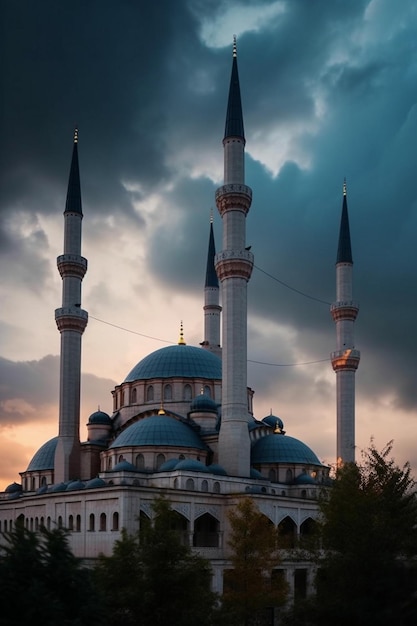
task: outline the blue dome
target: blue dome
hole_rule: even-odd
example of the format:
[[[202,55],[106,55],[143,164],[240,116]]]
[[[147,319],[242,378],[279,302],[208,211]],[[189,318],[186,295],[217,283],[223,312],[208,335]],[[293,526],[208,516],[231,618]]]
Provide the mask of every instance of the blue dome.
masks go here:
[[[218,403],[204,393],[198,395],[192,402],[190,407],[191,411],[196,411],[217,413]]]
[[[85,483],[80,480],[73,480],[75,481],[71,481],[67,486],[66,490],[68,491],[84,489],[85,487]]]
[[[119,435],[111,445],[110,448],[116,448],[128,446],[157,446],[195,448],[205,450],[206,447],[192,428],[174,418],[161,415],[153,415],[136,422],[130,426]]]
[[[264,476],[259,471],[252,467],[250,469],[250,478],[255,479],[259,479],[266,480]]]
[[[304,443],[292,437],[281,434],[264,435],[253,444],[251,454],[251,461],[253,464],[272,463],[294,463],[298,464],[323,466],[313,451]]]
[[[54,493],[57,492],[61,492],[66,490],[68,483],[66,482],[60,482],[62,483],[55,484],[48,487],[48,492]]]
[[[190,459],[186,459],[178,462],[175,467],[175,470],[188,470],[207,473],[209,471],[207,467],[201,462],[197,460]]]
[[[295,478],[294,483],[299,485],[306,484],[317,484],[317,481],[310,475],[306,473],[302,473]]]
[[[109,425],[109,426],[112,424],[110,416],[106,413],[99,410],[90,415],[88,422],[88,424],[96,424]]]
[[[87,489],[104,487],[108,484],[100,477],[96,477],[86,482],[85,487]]]
[[[178,344],[162,348],[148,355],[137,364],[126,377],[124,382],[132,382],[138,380],[157,378],[169,378],[174,377],[193,378],[222,379],[221,359],[205,349],[182,344]]]
[[[26,471],[31,471],[50,470],[54,469],[54,462],[55,452],[58,440],[58,437],[54,437],[41,446],[41,447],[35,454],[30,462]]]
[[[226,476],[227,474],[226,470],[220,465],[218,464],[212,464],[208,466],[207,467],[208,471],[211,473],[218,475],[222,475]]]
[[[7,486],[5,490],[5,493],[11,494],[12,493],[18,493],[22,492],[22,485],[19,484],[15,482],[13,482],[13,483]]]
[[[137,471],[137,468],[131,463],[126,460],[121,460],[113,467],[111,471]]]
[[[278,417],[274,415],[271,414],[262,419],[264,420],[261,421],[275,429],[277,427],[281,430],[285,429],[284,428],[284,424],[281,418]]]
[[[159,471],[163,472],[164,471],[172,471],[175,467],[179,461],[178,457],[173,459],[170,459],[166,461],[159,467]]]

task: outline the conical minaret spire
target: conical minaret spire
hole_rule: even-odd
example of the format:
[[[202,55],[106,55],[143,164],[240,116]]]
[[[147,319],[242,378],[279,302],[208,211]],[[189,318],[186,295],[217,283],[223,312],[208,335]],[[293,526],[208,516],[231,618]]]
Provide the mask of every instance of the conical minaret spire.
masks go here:
[[[211,213],[210,220],[210,228],[204,293],[204,340],[201,344],[203,348],[221,356],[220,335],[220,319],[221,307],[219,304],[219,283],[215,268],[215,256],[216,254],[213,228],[213,216]]]
[[[250,476],[250,441],[248,429],[249,415],[247,393],[247,284],[250,278],[253,266],[253,254],[246,249],[246,216],[251,206],[252,190],[245,185],[244,154],[245,142],[237,60],[236,41],[234,37],[232,67],[224,139],[224,185],[216,190],[216,203],[223,222],[223,232],[222,251],[216,255],[215,262],[216,271],[220,281],[223,311],[222,316],[222,414],[219,438],[219,462],[230,475],[246,477]]]
[[[337,461],[338,467],[344,463],[355,461],[355,375],[360,359],[360,352],[354,348],[354,325],[359,309],[358,305],[352,299],[352,273],[353,265],[348,214],[346,180],[343,186],[343,199],[336,264],[336,301],[331,306],[331,314],[336,325],[337,345],[337,350],[331,354],[332,365],[336,375],[337,419]]]
[[[88,313],[81,308],[81,284],[87,269],[87,260],[81,256],[81,224],[83,216],[82,211],[78,156],[78,131],[75,130],[72,157],[64,217],[65,221],[64,234],[64,254],[57,257],[57,264],[62,280],[62,307],[55,310],[55,319],[61,335],[59,428],[58,441],[55,454],[54,479],[56,483],[80,478],[80,439],[79,435],[80,417],[81,357],[81,338],[88,321]]]

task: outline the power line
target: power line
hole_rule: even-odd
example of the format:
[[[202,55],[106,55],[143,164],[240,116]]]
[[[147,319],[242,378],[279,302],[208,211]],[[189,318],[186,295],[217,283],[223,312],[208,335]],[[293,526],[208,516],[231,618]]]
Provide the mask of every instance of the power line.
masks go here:
[[[331,303],[315,297],[305,293],[293,287],[281,280],[270,274],[256,265],[254,265],[254,268],[261,272],[273,280],[277,282],[288,289],[297,293],[307,298],[329,306],[331,305]]]

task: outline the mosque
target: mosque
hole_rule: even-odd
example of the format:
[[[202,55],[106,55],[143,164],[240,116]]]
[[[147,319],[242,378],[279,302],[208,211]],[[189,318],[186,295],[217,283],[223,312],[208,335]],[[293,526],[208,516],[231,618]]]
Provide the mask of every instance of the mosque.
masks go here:
[[[87,441],[80,442],[81,340],[89,318],[81,303],[81,288],[88,262],[81,254],[83,220],[78,158],[78,136],[75,132],[64,219],[64,251],[56,260],[62,280],[62,306],[54,312],[61,339],[60,397],[58,435],[40,447],[21,476],[21,482],[10,484],[0,496],[0,533],[9,531],[19,519],[31,530],[58,525],[68,529],[71,549],[76,556],[92,563],[100,553],[109,554],[122,529],[136,533],[144,516],[152,517],[152,500],[163,493],[178,513],[178,528],[185,542],[212,562],[214,591],[223,592],[223,575],[228,566],[228,513],[243,496],[252,496],[261,512],[280,528],[288,549],[280,567],[293,596],[308,594],[312,581],[311,564],[291,558],[291,547],[311,531],[318,514],[317,496],[329,479],[329,469],[305,443],[285,433],[283,421],[272,414],[257,420],[253,413],[253,391],[247,384],[247,288],[255,258],[246,243],[246,217],[251,206],[252,190],[245,184],[244,163],[245,140],[235,40],[224,137],[224,184],[216,191],[215,200],[223,224],[222,250],[216,254],[212,222],[210,226],[204,293],[204,338],[199,346],[186,345],[181,327],[178,344],[159,349],[139,361],[113,391],[113,412],[111,416],[99,410],[88,417]],[[354,434],[355,374],[361,354],[354,348],[354,324],[359,308],[352,298],[352,260],[346,192],[344,185],[336,269],[336,300],[330,308],[336,328],[336,351],[330,356],[336,376],[337,456],[339,462],[354,461]]]

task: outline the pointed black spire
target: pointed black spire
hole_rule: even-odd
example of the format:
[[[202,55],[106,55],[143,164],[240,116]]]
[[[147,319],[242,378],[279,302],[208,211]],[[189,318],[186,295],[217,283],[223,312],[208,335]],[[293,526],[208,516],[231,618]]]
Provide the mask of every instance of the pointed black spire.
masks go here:
[[[67,192],[65,212],[70,212],[82,214],[81,194],[78,157],[78,130],[76,127],[74,134],[74,138],[72,158]]]
[[[211,287],[218,288],[219,286],[217,274],[215,269],[215,265],[214,261],[216,253],[215,249],[215,245],[213,229],[213,219],[211,216],[210,225],[210,230],[208,251],[206,271],[205,287]]]
[[[350,235],[347,201],[346,181],[345,179],[343,187],[343,202],[341,220],[340,224],[339,239],[336,263],[349,263],[353,264]]]
[[[245,139],[244,132],[241,98],[238,72],[237,59],[236,36],[234,36],[233,43],[233,59],[228,101],[226,121],[224,138],[231,137],[240,137]]]

